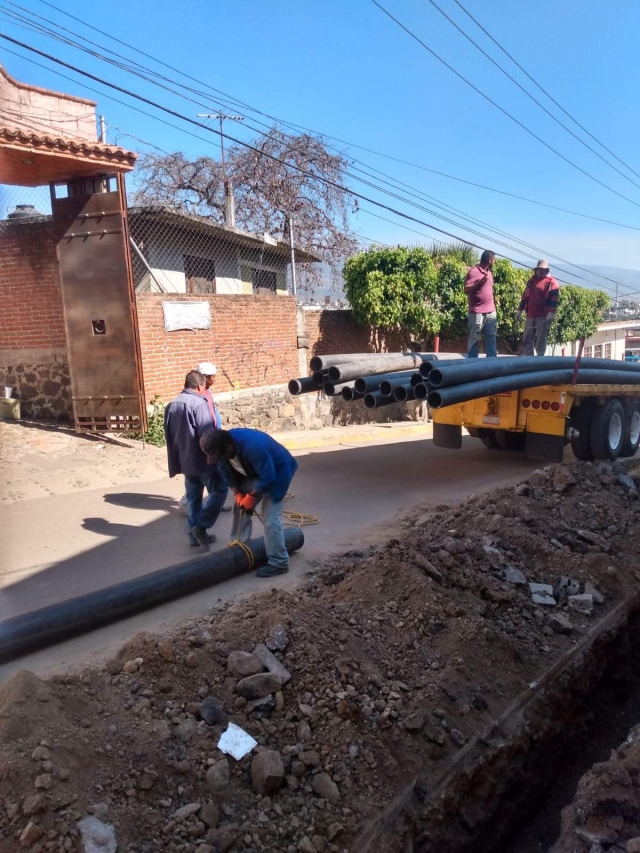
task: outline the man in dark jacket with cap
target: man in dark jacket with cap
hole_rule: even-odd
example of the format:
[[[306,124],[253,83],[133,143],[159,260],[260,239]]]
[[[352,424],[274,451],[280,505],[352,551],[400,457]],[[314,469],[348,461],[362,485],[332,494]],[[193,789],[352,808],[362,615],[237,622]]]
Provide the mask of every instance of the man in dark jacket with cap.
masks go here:
[[[239,428],[228,430],[209,429],[202,437],[200,443],[210,464],[219,464],[221,474],[235,495],[232,538],[247,542],[252,532],[252,516],[257,504],[261,501],[265,546],[268,562],[256,572],[259,577],[272,577],[289,571],[289,558],[285,543],[281,513],[284,499],[298,465],[289,451],[267,434],[259,430]]]
[[[214,525],[225,502],[228,491],[217,465],[208,462],[199,442],[202,435],[217,425],[206,397],[206,379],[197,371],[192,371],[187,374],[183,391],[166,407],[164,420],[168,459],[169,477],[184,474],[188,511],[189,536],[192,545],[201,545],[206,551],[217,537],[207,534],[207,529]],[[203,503],[205,486],[208,494]]]

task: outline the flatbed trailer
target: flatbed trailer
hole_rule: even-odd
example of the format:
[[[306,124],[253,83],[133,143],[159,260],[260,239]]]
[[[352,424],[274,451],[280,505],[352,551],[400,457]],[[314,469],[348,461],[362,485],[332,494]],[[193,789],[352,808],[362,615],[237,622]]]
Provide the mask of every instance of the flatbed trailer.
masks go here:
[[[584,460],[599,459],[612,460],[620,456],[633,456],[640,446],[640,385],[608,384],[597,385],[565,384],[543,386],[479,397],[470,401],[433,410],[434,444],[439,447],[458,449],[462,446],[463,426],[471,436],[478,438],[491,449],[523,451],[531,458],[557,462],[562,461],[566,444],[570,443],[577,458]]]

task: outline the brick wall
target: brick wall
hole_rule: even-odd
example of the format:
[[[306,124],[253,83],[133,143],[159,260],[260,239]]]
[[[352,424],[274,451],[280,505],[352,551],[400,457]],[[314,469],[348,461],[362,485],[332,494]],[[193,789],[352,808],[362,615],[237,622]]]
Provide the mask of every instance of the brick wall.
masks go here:
[[[163,401],[169,400],[182,389],[186,372],[205,360],[214,362],[218,367],[216,390],[220,392],[282,383],[298,374],[296,315],[295,299],[287,296],[190,295],[138,293],[137,304],[144,378],[147,400],[158,394]],[[162,301],[209,301],[212,325],[210,330],[165,332]]]
[[[343,353],[374,352],[401,352],[406,350],[406,345],[400,334],[391,332],[381,335],[369,327],[359,323],[353,318],[351,310],[328,310],[314,307],[304,309],[306,331],[310,341],[309,356]]]
[[[61,291],[56,256],[52,222],[12,223],[0,224],[0,385],[14,387],[22,401],[22,413],[32,417],[67,417],[70,407],[69,382]]]

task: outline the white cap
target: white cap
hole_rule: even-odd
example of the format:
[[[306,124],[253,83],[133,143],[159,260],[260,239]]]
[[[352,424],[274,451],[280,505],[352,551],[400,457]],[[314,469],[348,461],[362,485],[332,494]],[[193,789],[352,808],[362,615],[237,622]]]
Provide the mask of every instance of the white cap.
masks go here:
[[[215,376],[217,373],[217,367],[213,363],[209,362],[203,362],[198,366],[197,371],[205,376]]]

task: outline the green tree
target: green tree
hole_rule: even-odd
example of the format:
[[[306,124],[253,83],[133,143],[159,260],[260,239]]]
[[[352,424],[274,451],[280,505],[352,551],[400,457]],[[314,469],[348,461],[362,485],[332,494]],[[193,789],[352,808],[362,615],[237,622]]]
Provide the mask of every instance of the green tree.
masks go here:
[[[516,318],[517,313],[521,298],[531,273],[527,270],[515,267],[507,259],[497,259],[494,264],[493,270],[494,284],[494,296],[498,325],[497,329],[498,341],[503,344],[509,353],[517,353],[521,341],[524,328],[524,321]]]
[[[556,318],[549,335],[549,345],[563,344],[591,336],[597,329],[610,305],[610,299],[604,292],[571,285],[565,285],[561,287]]]

